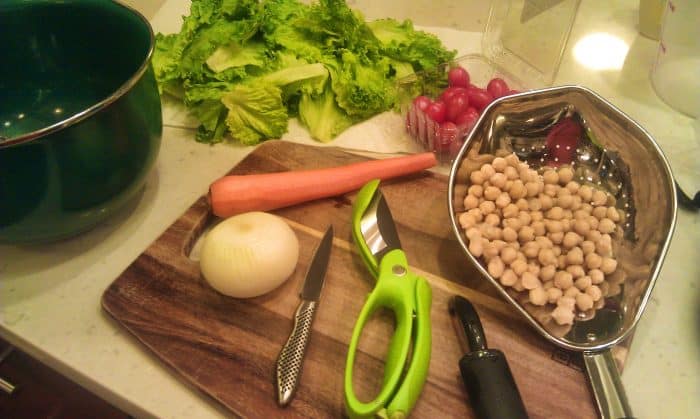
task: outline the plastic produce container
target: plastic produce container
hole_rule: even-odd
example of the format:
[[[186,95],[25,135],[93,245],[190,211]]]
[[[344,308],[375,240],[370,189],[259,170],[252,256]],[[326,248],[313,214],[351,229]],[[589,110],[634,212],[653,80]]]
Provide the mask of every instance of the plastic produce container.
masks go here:
[[[456,124],[452,121],[438,122],[413,104],[417,96],[426,96],[433,101],[441,101],[440,96],[449,85],[447,76],[451,68],[461,67],[468,71],[471,86],[486,90],[491,79],[499,78],[505,81],[511,93],[551,86],[557,74],[579,4],[581,0],[551,0],[547,1],[519,0],[502,1],[496,0],[491,3],[488,18],[481,42],[481,53],[462,56],[439,67],[399,80],[399,95],[401,112],[404,118],[405,128],[411,137],[426,150],[434,151],[439,161],[444,164],[450,164],[470,132],[474,123]]]

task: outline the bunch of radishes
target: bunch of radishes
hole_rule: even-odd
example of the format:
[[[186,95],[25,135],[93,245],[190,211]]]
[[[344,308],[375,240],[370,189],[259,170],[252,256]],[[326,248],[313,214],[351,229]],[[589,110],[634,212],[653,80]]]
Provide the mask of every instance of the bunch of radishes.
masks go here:
[[[470,83],[470,76],[466,69],[458,66],[451,69],[448,74],[448,86],[435,100],[423,95],[419,96],[414,99],[408,113],[406,122],[409,133],[427,148],[437,153],[439,157],[453,157],[462,145],[464,137],[470,132],[481,113],[492,101],[503,96],[514,94],[519,92],[510,89],[506,82],[500,78],[494,78],[490,80],[485,90]]]

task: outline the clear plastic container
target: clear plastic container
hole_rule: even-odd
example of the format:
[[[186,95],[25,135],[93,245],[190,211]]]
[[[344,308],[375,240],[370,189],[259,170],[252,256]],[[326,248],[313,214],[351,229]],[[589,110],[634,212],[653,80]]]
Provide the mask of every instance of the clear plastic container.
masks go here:
[[[407,77],[399,82],[401,112],[404,116],[407,133],[425,149],[434,151],[439,161],[444,164],[451,163],[470,131],[470,125],[444,130],[444,124],[436,123],[422,111],[413,106],[413,99],[422,94],[436,101],[447,86],[447,74],[452,67],[461,66],[469,72],[471,85],[484,89],[492,78],[501,78],[507,83],[510,89],[520,91],[551,86],[558,71],[580,0],[521,0],[495,1],[491,3],[488,19],[482,39],[482,53],[463,56],[449,63],[445,63],[438,68]]]

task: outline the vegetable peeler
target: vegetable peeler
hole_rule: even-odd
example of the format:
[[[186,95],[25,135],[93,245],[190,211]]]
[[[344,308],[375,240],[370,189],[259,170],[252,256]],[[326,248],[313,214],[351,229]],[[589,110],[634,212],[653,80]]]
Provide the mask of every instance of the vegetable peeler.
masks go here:
[[[346,361],[344,387],[346,410],[351,419],[378,416],[392,418],[408,416],[419,396],[427,376],[431,352],[431,331],[430,314],[432,291],[427,281],[411,272],[408,265],[406,256],[401,247],[396,227],[385,199],[378,187],[380,180],[372,180],[363,186],[359,192],[353,207],[352,222],[352,234],[361,256],[370,272],[376,279],[376,284],[366,301],[354,327]],[[357,347],[363,328],[374,312],[381,308],[387,308],[394,312],[396,327],[390,343],[389,350],[385,364],[382,388],[374,400],[367,402],[358,401],[353,388],[353,368]]]

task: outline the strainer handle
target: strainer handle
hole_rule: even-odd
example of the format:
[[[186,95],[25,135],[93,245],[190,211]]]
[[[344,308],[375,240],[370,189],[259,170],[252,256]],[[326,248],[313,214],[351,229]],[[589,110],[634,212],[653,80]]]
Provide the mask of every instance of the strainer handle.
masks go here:
[[[583,358],[596,401],[599,413],[603,419],[610,419],[633,418],[633,414],[624,390],[619,371],[616,367],[610,348],[599,352],[583,352]]]

